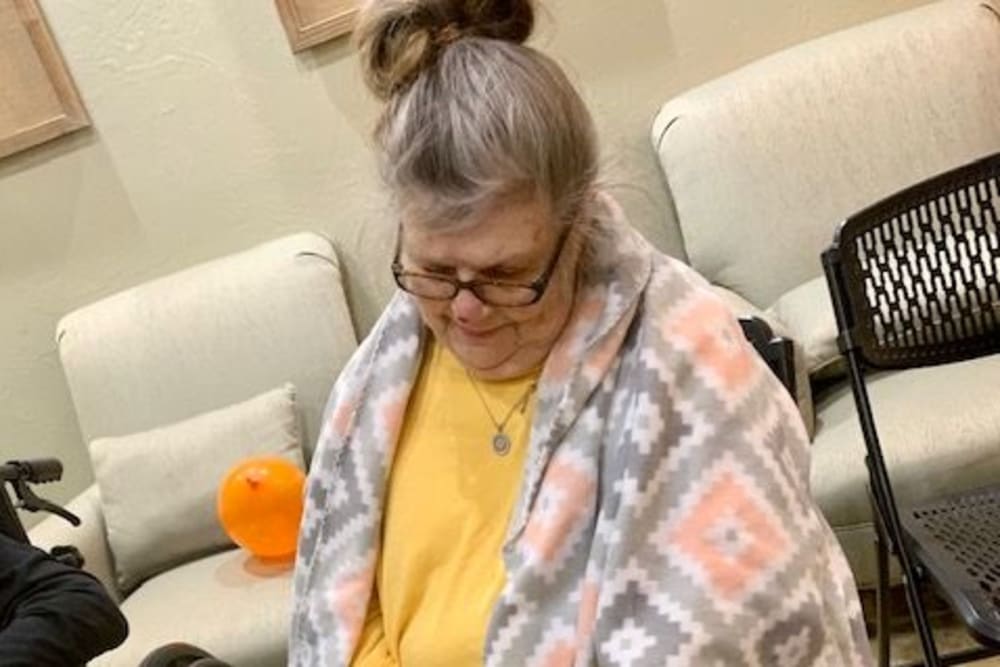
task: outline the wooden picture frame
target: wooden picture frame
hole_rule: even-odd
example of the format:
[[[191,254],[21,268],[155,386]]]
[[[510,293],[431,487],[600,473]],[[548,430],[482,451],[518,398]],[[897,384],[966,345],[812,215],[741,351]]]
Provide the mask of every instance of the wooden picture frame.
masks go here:
[[[90,120],[63,59],[40,10],[37,0],[0,0],[0,76],[4,89],[0,95],[0,158],[4,157],[90,125]]]
[[[289,40],[293,53],[301,51],[351,31],[360,0],[275,0],[277,8]]]

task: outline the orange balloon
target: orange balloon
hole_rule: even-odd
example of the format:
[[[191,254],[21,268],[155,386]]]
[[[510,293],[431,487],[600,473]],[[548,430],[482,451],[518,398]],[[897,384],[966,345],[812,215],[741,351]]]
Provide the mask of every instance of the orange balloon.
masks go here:
[[[299,526],[303,508],[304,473],[287,459],[274,456],[261,456],[245,460],[233,467],[222,480],[217,497],[217,512],[222,526],[233,541],[257,557],[274,560],[292,559],[296,551]]]

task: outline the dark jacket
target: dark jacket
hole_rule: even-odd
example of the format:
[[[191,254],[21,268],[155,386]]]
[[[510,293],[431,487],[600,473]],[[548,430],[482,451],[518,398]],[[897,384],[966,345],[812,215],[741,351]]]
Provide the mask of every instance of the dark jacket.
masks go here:
[[[84,664],[92,658],[122,643],[129,632],[126,621],[99,581],[89,574],[56,561],[42,550],[20,543],[0,533],[0,664],[4,667],[64,667]]]

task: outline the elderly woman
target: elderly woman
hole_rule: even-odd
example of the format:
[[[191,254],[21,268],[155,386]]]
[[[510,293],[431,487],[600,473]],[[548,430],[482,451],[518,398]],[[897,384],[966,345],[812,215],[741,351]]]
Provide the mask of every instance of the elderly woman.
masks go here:
[[[863,665],[871,662],[853,579],[831,531],[809,496],[807,440],[793,402],[743,338],[737,322],[691,269],[651,249],[597,187],[597,150],[592,122],[578,95],[555,62],[524,44],[533,26],[530,0],[375,0],[363,7],[357,31],[368,84],[386,104],[375,133],[383,176],[399,207],[399,243],[392,269],[399,291],[335,385],[310,475],[296,574],[290,664],[428,667],[476,665]]]

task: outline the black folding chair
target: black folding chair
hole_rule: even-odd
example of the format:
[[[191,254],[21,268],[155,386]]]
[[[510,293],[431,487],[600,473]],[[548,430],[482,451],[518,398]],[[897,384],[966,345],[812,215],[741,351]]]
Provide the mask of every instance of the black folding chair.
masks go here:
[[[1000,479],[996,486],[956,494],[917,506],[897,505],[880,445],[863,375],[867,369],[903,369],[955,362],[1000,353],[1000,156],[996,154],[912,186],[847,219],[822,257],[837,320],[840,350],[847,359],[850,381],[865,442],[878,550],[877,604],[879,664],[889,665],[888,590],[888,550],[898,557],[908,605],[928,666],[957,664],[1000,653]],[[918,585],[924,580],[932,582],[982,646],[946,656],[939,656]]]

